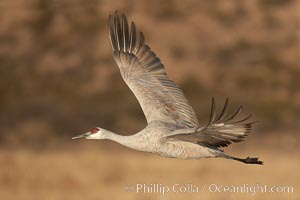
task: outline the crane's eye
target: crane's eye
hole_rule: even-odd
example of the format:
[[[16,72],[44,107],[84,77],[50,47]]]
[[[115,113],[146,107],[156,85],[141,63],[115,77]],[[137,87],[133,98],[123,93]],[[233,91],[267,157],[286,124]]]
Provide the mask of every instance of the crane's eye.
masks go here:
[[[97,133],[100,129],[96,127],[90,130],[91,134],[93,134]]]

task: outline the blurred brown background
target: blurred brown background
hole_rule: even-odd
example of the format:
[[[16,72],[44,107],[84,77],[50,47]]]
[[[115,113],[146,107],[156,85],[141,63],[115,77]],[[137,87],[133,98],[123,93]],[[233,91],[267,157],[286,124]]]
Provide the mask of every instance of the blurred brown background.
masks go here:
[[[173,199],[177,197],[184,199],[208,197],[215,199],[245,198],[270,199],[277,197],[293,199],[300,199],[299,147],[300,113],[300,0],[237,0],[217,1],[181,0],[149,1],[129,0],[121,1],[95,0],[1,0],[0,5],[0,194],[0,199],[104,199]],[[143,31],[149,45],[161,59],[170,78],[179,84],[198,114],[200,123],[204,124],[208,121],[211,97],[215,96],[220,107],[228,96],[233,107],[243,104],[247,113],[252,113],[255,119],[260,121],[245,142],[230,146],[226,151],[237,156],[257,155],[266,162],[264,166],[248,166],[237,162],[218,159],[208,159],[189,161],[163,158],[153,155],[131,151],[112,142],[102,141],[72,141],[70,137],[98,126],[126,135],[134,133],[143,128],[146,124],[143,114],[135,98],[124,83],[114,62],[108,37],[107,18],[115,10],[125,13],[130,21],[134,20],[139,30]],[[200,186],[204,184],[217,183],[225,185],[237,185],[241,184],[292,185],[295,191],[291,194],[283,193],[262,193],[255,195],[225,193],[217,194],[208,192],[162,195],[125,192],[124,186],[137,183],[185,184],[190,183]]]

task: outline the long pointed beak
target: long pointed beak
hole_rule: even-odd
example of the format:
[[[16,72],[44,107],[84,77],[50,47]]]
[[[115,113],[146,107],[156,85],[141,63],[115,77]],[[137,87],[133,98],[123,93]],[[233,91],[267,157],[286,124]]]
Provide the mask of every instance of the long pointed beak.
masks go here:
[[[90,135],[92,133],[88,132],[74,137],[71,138],[74,139],[84,138]]]

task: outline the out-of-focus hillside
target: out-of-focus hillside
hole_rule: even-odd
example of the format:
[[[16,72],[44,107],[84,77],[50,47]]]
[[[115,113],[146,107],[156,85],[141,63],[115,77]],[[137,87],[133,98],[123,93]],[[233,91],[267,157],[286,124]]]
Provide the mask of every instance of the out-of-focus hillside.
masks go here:
[[[300,0],[230,0],[222,1],[186,0],[153,0],[149,1],[127,0],[0,0],[0,193],[0,199],[10,200],[85,199],[226,199],[300,199],[299,161],[300,99]],[[137,101],[123,81],[113,58],[109,42],[107,24],[108,16],[116,10],[126,14],[130,21],[134,20],[139,30],[143,31],[147,42],[163,62],[170,78],[179,84],[196,111],[201,124],[207,123],[212,95],[216,97],[219,109],[227,96],[231,99],[231,108],[243,104],[246,113],[253,113],[253,120],[260,120],[245,142],[233,145],[225,149],[228,154],[241,157],[248,156],[259,156],[264,162],[263,166],[250,165],[222,159],[181,160],[164,158],[146,153],[133,151],[113,142],[103,141],[71,140],[71,137],[97,126],[125,135],[134,133],[147,125]],[[172,185],[193,183],[201,188],[206,184],[207,188],[197,193],[150,193],[126,192],[124,187],[138,183]],[[207,189],[210,183],[226,186],[255,185],[277,186],[294,188],[292,192],[258,192],[254,195],[247,193],[211,192]]]
[[[0,130],[1,145],[10,145],[27,144],[31,146],[44,146],[50,138],[68,138],[72,135],[98,125],[125,134],[134,132],[145,126],[145,120],[137,102],[123,81],[114,62],[109,44],[107,25],[108,15],[117,9],[121,12],[125,12],[130,21],[134,20],[139,30],[143,30],[147,42],[162,60],[170,77],[178,83],[195,109],[202,124],[207,121],[211,96],[217,97],[217,102],[221,105],[227,96],[231,99],[233,105],[243,104],[248,112],[261,122],[256,128],[262,133],[288,131],[292,133],[299,129],[300,113],[300,67],[299,63],[300,41],[300,2],[295,0],[258,0],[250,1],[230,0],[226,1],[166,0],[141,1],[135,0],[120,1],[98,0],[76,0],[70,1],[48,0],[1,0],[0,5]]]

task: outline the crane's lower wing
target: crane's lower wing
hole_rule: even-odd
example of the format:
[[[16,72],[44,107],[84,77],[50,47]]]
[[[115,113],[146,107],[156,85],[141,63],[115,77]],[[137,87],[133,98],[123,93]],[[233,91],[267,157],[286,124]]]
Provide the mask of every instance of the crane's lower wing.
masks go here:
[[[207,125],[194,131],[190,129],[190,131],[182,134],[178,130],[177,133],[167,137],[167,138],[172,139],[186,141],[199,144],[204,146],[215,147],[222,147],[227,146],[233,142],[238,142],[243,141],[244,137],[249,133],[251,129],[251,125],[256,122],[249,122],[251,115],[241,119],[236,119],[242,109],[241,105],[235,113],[230,116],[227,115],[228,107],[228,100],[227,98],[222,111],[217,118],[217,113],[215,107],[215,101],[213,97],[211,111],[211,116],[209,121]]]
[[[115,60],[120,69],[121,75],[138,100],[144,113],[148,123],[155,121],[161,121],[175,124],[182,127],[198,127],[198,120],[192,107],[188,103],[182,92],[176,84],[168,78],[161,63],[159,58],[150,49],[145,43],[142,32],[137,37],[135,25],[132,21],[130,29],[126,18],[123,14],[122,22],[116,12],[113,18],[111,15],[109,18],[109,33]]]

